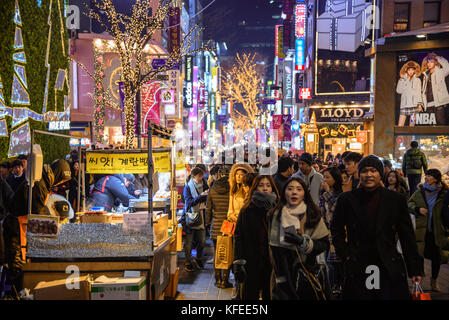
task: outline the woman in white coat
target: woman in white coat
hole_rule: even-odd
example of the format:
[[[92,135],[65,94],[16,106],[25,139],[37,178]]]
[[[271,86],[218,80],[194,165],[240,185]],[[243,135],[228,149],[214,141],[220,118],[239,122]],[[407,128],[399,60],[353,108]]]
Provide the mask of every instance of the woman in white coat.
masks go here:
[[[419,79],[420,73],[420,66],[415,61],[410,61],[403,65],[400,71],[400,78],[397,84],[397,88],[396,89],[397,93],[401,95],[400,113],[398,125],[399,126],[403,127],[408,116],[413,117],[417,113],[422,111],[422,105],[423,105],[421,93],[421,80]],[[414,126],[414,122],[410,120],[410,126]]]
[[[445,79],[449,74],[449,62],[444,58],[433,53],[429,53],[423,60],[421,69],[423,74],[422,91],[422,98],[426,112],[435,113],[436,121],[436,125],[445,125],[449,124],[449,95]]]

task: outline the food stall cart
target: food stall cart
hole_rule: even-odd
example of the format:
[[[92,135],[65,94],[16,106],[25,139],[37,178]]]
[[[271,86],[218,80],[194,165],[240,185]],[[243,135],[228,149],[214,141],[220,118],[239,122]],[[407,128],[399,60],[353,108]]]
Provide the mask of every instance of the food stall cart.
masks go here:
[[[176,259],[177,235],[175,172],[174,143],[171,139],[171,131],[158,125],[148,123],[148,145],[147,149],[90,151],[86,153],[86,172],[92,174],[147,173],[149,178],[148,194],[137,200],[130,201],[130,206],[121,212],[112,212],[96,211],[94,207],[77,213],[77,223],[65,223],[53,217],[32,215],[28,215],[27,246],[27,262],[23,270],[24,274],[23,287],[33,289],[41,281],[65,280],[75,272],[79,276],[91,275],[93,280],[104,275],[109,278],[123,277],[125,270],[146,279],[139,288],[146,287],[144,297],[148,299],[161,299],[165,297],[175,297],[179,272]],[[153,136],[168,141],[171,147],[153,148]],[[58,226],[37,231],[35,227],[29,227],[46,222]],[[94,290],[92,285],[92,300]]]

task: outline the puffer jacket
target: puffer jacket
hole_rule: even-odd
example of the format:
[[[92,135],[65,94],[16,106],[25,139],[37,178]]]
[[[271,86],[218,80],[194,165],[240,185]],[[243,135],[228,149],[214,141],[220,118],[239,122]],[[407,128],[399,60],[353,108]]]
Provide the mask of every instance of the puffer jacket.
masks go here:
[[[49,196],[52,188],[71,179],[71,172],[70,167],[67,161],[63,160],[56,160],[50,165],[44,165],[42,175],[42,179],[34,185],[32,192],[32,214],[38,214],[47,215],[49,214],[46,205]]]
[[[123,204],[123,206],[128,207],[130,199],[135,199],[135,197],[129,194],[128,190],[124,185],[122,181],[118,177],[111,175],[103,177],[96,182],[94,188],[92,192],[91,199],[95,206],[104,207],[106,211],[110,211],[114,206],[116,199],[119,199]]]
[[[229,196],[230,188],[227,176],[215,181],[215,182],[211,188],[209,194],[207,198],[206,211],[206,224],[209,225],[211,224],[211,238],[216,240],[218,235],[221,234],[220,231],[223,222],[227,217],[228,210],[229,204]]]
[[[417,148],[411,148],[404,153],[402,168],[405,177],[410,174],[416,174],[418,175],[422,173],[422,168],[424,172],[427,170],[428,166],[427,160],[425,155],[422,151]]]
[[[443,204],[445,195],[448,190],[443,187],[439,193],[432,211],[432,219],[435,242],[440,251],[441,260],[441,264],[446,264],[449,260],[449,227],[445,226],[443,216]],[[422,215],[419,211],[420,208],[424,208],[428,209],[424,190],[421,184],[418,189],[411,197],[408,202],[409,212],[415,216],[416,226],[415,235],[419,253],[421,257],[432,258],[425,253],[425,242],[428,223],[428,215]]]
[[[236,222],[241,209],[244,205],[245,197],[236,195],[238,194],[233,194],[233,188],[236,184],[236,174],[238,170],[243,170],[247,173],[253,173],[254,171],[251,166],[245,163],[238,164],[234,164],[231,169],[229,176],[230,195],[229,204],[228,215],[227,213],[228,218],[235,217],[235,222]]]

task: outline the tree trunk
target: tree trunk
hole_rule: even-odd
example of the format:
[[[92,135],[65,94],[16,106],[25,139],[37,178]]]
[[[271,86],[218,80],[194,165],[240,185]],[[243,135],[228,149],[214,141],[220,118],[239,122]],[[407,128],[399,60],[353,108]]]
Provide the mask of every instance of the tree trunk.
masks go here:
[[[135,104],[136,98],[129,86],[128,89],[125,89],[125,99],[124,104],[125,110],[125,143],[126,149],[131,149],[134,147],[135,129]]]

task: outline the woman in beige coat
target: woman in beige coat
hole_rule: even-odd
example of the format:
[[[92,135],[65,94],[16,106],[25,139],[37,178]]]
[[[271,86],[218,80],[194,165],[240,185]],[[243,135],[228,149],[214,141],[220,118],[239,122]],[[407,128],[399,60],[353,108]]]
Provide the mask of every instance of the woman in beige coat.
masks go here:
[[[230,191],[230,197],[228,213],[227,218],[228,220],[236,223],[238,218],[239,213],[243,206],[247,195],[243,187],[243,176],[248,173],[252,173],[255,171],[249,165],[245,163],[239,164],[234,164],[231,169],[229,177]]]

